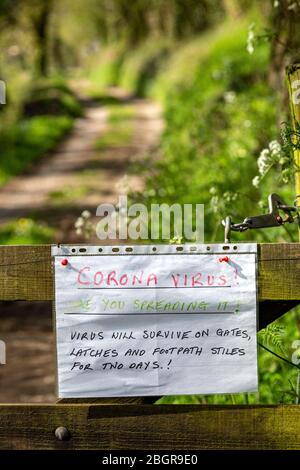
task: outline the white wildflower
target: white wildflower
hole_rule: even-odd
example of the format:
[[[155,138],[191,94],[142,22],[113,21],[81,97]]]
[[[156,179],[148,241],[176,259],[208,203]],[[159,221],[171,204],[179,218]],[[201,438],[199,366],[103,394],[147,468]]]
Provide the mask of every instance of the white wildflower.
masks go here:
[[[258,187],[261,180],[260,175],[263,178],[273,165],[282,162],[284,157],[282,147],[280,143],[276,140],[274,140],[269,143],[268,148],[263,149],[260,154],[257,161],[258,171],[260,176],[255,177],[252,181],[253,186]]]
[[[259,187],[260,182],[260,178],[259,176],[255,176],[252,181],[252,185],[257,188]]]
[[[224,99],[226,103],[230,104],[234,102],[236,98],[236,95],[234,91],[226,91],[224,95]]]
[[[81,215],[83,218],[87,219],[91,217],[91,213],[87,210],[84,210]]]
[[[252,43],[248,41],[247,46],[247,51],[251,56],[254,52],[254,48],[253,43]]]
[[[74,225],[76,229],[82,228],[84,226],[85,222],[83,218],[84,217],[79,217],[76,221]]]
[[[297,2],[295,2],[291,3],[288,7],[288,10],[293,11],[291,10],[296,10],[298,7],[299,6]]]
[[[248,32],[246,49],[249,54],[252,55],[254,52],[255,32],[254,34],[255,23],[252,23],[248,28]]]
[[[281,166],[285,165],[289,163],[289,158],[287,156],[283,155],[279,158],[279,163]]]
[[[89,239],[91,235],[95,229],[94,224],[88,219],[91,217],[91,213],[89,211],[85,210],[86,211],[83,211],[80,217],[76,220],[74,225],[76,234],[79,236],[84,236],[84,238]]]
[[[282,148],[281,147],[280,143],[277,141],[275,140],[270,142],[269,147],[272,157],[274,157],[276,158],[280,156]]]
[[[273,161],[271,157],[270,150],[268,149],[264,149],[260,154],[260,155],[257,161],[258,169],[258,170],[261,175],[265,174],[268,169],[272,166],[273,162]]]
[[[284,183],[288,183],[290,179],[290,172],[288,168],[287,168],[283,170],[281,174],[282,180]]]
[[[210,201],[210,203],[212,210],[214,213],[218,213],[219,209],[219,200],[218,196],[213,196]]]
[[[278,0],[274,0],[273,6],[275,7],[273,8],[278,8],[280,5],[280,1]]]

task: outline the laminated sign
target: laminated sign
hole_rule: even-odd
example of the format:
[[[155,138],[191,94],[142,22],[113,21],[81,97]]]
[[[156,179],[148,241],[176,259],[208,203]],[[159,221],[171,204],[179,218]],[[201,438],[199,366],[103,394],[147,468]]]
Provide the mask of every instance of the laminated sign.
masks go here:
[[[208,394],[250,392],[257,390],[257,355],[256,332],[257,303],[256,294],[256,244],[239,244],[235,245],[172,245],[142,245],[130,247],[90,246],[82,247],[60,246],[51,248],[54,261],[57,358],[58,364],[58,394],[60,398],[131,396],[190,394]]]

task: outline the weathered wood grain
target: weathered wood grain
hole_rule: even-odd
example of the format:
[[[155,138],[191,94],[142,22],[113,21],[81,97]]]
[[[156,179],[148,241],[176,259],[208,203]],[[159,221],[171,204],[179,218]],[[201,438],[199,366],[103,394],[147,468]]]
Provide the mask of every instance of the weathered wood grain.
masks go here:
[[[0,449],[103,449],[150,450],[221,449],[300,449],[300,406],[236,406],[162,405],[87,405],[4,405],[0,407]],[[58,426],[65,426],[71,434],[70,440],[64,442],[56,440],[54,433]]]
[[[258,276],[259,300],[300,300],[300,243],[275,244],[261,244],[258,248]]]
[[[53,283],[51,267],[51,245],[21,245],[19,246],[0,246],[0,300],[51,300],[53,297]]]
[[[51,256],[50,245],[41,245],[23,246],[0,246],[0,300],[53,300],[53,282],[51,266]],[[258,267],[259,300],[300,300],[300,243],[288,243],[284,244],[259,244]]]

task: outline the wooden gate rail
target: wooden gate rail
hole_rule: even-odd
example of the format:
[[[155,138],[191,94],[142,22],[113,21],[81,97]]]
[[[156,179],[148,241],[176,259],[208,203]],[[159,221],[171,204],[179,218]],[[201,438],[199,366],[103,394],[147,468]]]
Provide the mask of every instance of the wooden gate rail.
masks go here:
[[[258,276],[260,311],[259,326],[263,327],[293,307],[300,302],[300,243],[287,243],[285,244],[261,244],[258,248]],[[54,291],[51,263],[51,245],[21,245],[19,246],[0,246],[0,300],[26,300],[33,301],[52,300]]]
[[[300,407],[287,405],[283,406],[249,406],[149,405],[149,398],[105,399],[83,403],[77,400],[51,405],[0,405],[0,449],[93,449],[156,450],[229,449],[300,449]],[[261,244],[258,248],[258,272],[259,326],[263,327],[296,305],[300,302],[300,243],[287,243],[285,244]],[[53,300],[54,292],[50,245],[0,246],[0,300],[9,301],[21,300],[36,301]],[[55,430],[61,426],[67,427],[71,438],[67,441],[59,441],[55,435]]]
[[[53,300],[53,282],[51,266],[51,245],[21,245],[17,246],[0,246],[0,300]],[[259,244],[258,249],[258,268],[259,300],[300,300],[300,243],[291,243],[279,244]]]
[[[0,449],[67,449],[130,450],[149,450],[236,449],[299,449],[300,421],[300,406],[216,406],[186,405],[83,405],[5,405],[0,407]],[[66,441],[59,441],[55,436],[55,430],[61,426],[67,427],[71,437]]]

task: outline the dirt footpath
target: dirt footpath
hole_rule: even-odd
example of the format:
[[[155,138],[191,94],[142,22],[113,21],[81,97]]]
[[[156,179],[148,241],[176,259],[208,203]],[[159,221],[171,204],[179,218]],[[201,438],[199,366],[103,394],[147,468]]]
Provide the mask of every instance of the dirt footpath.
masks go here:
[[[74,222],[83,209],[89,209],[93,214],[99,204],[105,202],[116,203],[118,198],[118,183],[125,175],[131,162],[142,159],[146,152],[153,151],[158,145],[163,126],[159,105],[147,100],[133,99],[129,102],[134,109],[133,125],[134,129],[132,138],[127,145],[95,151],[95,141],[107,128],[107,108],[96,103],[88,103],[84,117],[77,121],[73,131],[53,153],[47,156],[28,174],[15,178],[0,190],[1,201],[0,220],[1,224],[17,217],[28,217],[32,214],[56,227],[56,241],[67,242],[79,241],[74,236]],[[55,402],[55,352],[52,328],[52,306],[50,302],[2,302],[0,306],[0,339],[6,341],[7,355],[7,364],[0,367],[0,402]],[[75,192],[82,183],[84,174],[88,176],[89,190],[81,197],[71,197],[68,203],[59,206],[48,196],[69,186]],[[130,188],[140,188],[142,184],[140,177],[132,175],[129,179]],[[128,103],[128,97],[124,96],[124,103]]]

